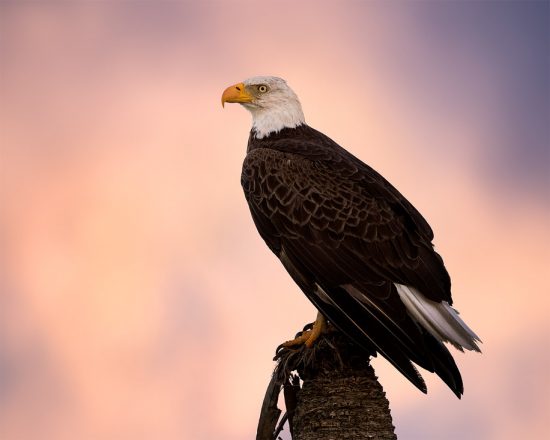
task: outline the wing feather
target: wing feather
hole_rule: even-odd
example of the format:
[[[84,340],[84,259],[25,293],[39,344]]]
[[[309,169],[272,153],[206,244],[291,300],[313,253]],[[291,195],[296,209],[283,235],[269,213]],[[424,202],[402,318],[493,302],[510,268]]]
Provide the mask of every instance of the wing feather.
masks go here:
[[[315,262],[319,271],[330,271],[337,258],[345,257],[350,267],[347,275],[348,281],[357,278],[368,266],[369,281],[390,280],[415,287],[434,301],[446,300],[451,303],[449,278],[441,259],[434,251],[430,242],[411,232],[407,217],[383,198],[373,196],[370,188],[366,188],[362,179],[349,177],[343,178],[339,169],[294,154],[265,149],[250,152],[246,159],[242,178],[246,196],[253,213],[267,219],[271,223],[271,227],[281,238],[306,240],[311,245],[337,250],[333,257],[324,262]],[[271,167],[260,166],[260,162],[269,162]]]

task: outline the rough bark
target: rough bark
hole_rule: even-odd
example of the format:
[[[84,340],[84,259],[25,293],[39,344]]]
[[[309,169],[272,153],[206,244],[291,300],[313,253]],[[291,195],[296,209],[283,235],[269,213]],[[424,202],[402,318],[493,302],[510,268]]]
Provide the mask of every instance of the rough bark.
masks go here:
[[[282,426],[277,427],[273,420],[276,412],[264,411],[270,406],[276,410],[277,397],[282,386],[284,390],[287,413],[284,419],[288,418],[293,440],[350,440],[369,439],[392,440],[397,439],[390,414],[389,403],[369,361],[369,355],[352,344],[337,331],[321,337],[311,349],[305,347],[295,350],[285,348],[278,350],[278,364],[266,396],[258,430],[257,440],[271,440],[277,438]],[[301,387],[298,378],[303,382]]]
[[[326,365],[322,370],[316,369],[308,377],[304,378],[303,386],[298,395],[296,408],[293,421],[294,439],[299,440],[375,439],[396,439],[388,402],[382,387],[379,383],[372,367],[366,361],[361,364],[349,365],[344,365],[343,369],[331,368],[337,365]]]

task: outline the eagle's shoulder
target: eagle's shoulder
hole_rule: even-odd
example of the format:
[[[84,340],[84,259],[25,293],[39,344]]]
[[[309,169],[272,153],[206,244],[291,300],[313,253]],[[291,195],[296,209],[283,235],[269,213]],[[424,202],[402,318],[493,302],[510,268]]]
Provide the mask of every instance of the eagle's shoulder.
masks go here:
[[[298,179],[305,185],[329,180],[336,188],[353,183],[361,190],[357,194],[363,198],[376,200],[378,205],[389,208],[407,224],[411,232],[415,231],[424,241],[431,242],[434,237],[432,229],[417,209],[383,176],[324,134],[305,124],[295,128],[286,128],[265,138],[257,139],[251,130],[248,146],[248,152],[243,169],[243,186],[257,173],[281,174],[293,179]]]

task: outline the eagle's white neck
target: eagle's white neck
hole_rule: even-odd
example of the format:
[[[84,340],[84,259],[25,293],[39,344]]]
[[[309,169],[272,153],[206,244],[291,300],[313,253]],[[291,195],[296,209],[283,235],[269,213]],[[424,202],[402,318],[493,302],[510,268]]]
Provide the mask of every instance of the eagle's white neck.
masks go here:
[[[252,115],[253,121],[252,128],[255,132],[255,136],[260,139],[265,137],[272,133],[278,132],[284,128],[294,128],[305,123],[304,115],[299,101],[296,99],[294,100],[283,100],[275,102],[270,102],[268,106],[257,106],[245,105]]]

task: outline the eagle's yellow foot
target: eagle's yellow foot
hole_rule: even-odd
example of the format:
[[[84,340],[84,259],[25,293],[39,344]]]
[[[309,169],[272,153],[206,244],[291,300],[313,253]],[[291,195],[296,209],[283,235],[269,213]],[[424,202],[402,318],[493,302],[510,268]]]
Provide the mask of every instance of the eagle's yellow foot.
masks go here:
[[[311,348],[316,340],[317,340],[322,333],[326,332],[327,326],[326,318],[318,311],[317,317],[315,321],[311,330],[304,331],[301,335],[296,338],[292,340],[287,341],[282,344],[283,347],[290,347],[304,344],[307,348]]]

